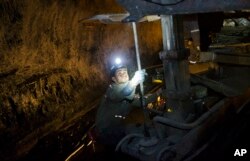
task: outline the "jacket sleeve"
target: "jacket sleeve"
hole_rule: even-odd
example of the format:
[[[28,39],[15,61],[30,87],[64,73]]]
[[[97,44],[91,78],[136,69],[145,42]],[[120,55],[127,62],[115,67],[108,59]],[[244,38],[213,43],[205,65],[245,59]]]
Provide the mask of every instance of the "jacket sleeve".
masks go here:
[[[129,101],[133,100],[135,92],[135,87],[134,87],[128,82],[129,83],[118,85],[113,85],[115,84],[110,85],[107,91],[106,95],[108,99],[115,102],[119,102],[123,100],[131,100]]]

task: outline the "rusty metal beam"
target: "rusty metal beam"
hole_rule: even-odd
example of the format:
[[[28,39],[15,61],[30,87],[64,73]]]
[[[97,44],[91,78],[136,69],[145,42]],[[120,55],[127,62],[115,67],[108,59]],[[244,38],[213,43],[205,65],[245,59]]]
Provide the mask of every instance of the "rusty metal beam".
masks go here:
[[[217,12],[226,11],[239,10],[243,10],[250,9],[250,1],[248,0],[194,0],[185,0],[181,1],[178,3],[170,5],[163,5],[150,2],[143,0],[115,0],[130,13],[130,14],[131,15],[124,19],[124,22],[138,21],[138,20],[146,15],[164,15],[185,14],[202,13]]]

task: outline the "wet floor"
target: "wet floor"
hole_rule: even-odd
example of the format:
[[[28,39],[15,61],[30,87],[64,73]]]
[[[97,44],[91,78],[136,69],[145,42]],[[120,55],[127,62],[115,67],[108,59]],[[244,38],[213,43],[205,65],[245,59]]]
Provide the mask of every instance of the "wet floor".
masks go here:
[[[93,109],[84,116],[74,124],[63,129],[61,131],[52,133],[43,138],[44,139],[39,140],[35,147],[24,157],[18,160],[19,161],[79,161],[102,161],[111,160],[128,161],[126,160],[133,161],[137,161],[136,159],[125,154],[114,151],[114,148],[105,146],[95,141],[91,136],[89,129],[93,128],[94,121],[96,110],[97,109]]]
[[[33,160],[40,161],[53,161],[62,161],[66,159],[72,152],[85,142],[87,138],[86,134],[90,127],[93,125],[94,121],[95,110],[92,110],[82,117],[76,122],[71,125],[69,125],[66,127],[57,132],[52,133],[43,138],[44,139],[39,140],[35,147],[24,157],[19,160],[20,161],[35,161]]]
[[[66,161],[105,161],[109,160],[130,161],[139,161],[137,159],[122,153],[118,152],[114,152],[114,149],[109,147],[106,147],[102,145],[99,145],[95,144],[93,148],[93,146],[85,147],[76,154]]]

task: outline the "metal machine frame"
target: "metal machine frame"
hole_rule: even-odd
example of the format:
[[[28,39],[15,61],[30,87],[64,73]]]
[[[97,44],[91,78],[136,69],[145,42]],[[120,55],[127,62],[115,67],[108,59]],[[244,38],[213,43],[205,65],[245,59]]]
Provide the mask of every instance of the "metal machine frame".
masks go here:
[[[187,14],[213,12],[250,9],[250,1],[246,0],[221,0],[223,1],[212,0],[208,1],[204,0],[118,0],[116,1],[129,12],[129,16],[124,18],[123,22],[138,22],[142,17],[150,15],[160,15],[161,19],[163,39],[163,47],[164,51],[160,53],[160,57],[163,61],[163,65],[166,85],[166,92],[165,94],[168,99],[167,106],[172,108],[173,112],[167,113],[163,116],[157,116],[153,118],[154,126],[159,130],[155,136],[144,136],[136,134],[132,134],[127,136],[118,144],[116,149],[142,160],[148,161],[153,160],[159,161],[164,160],[182,160],[188,158],[193,155],[194,151],[200,149],[206,145],[217,136],[213,131],[218,128],[221,122],[226,122],[229,111],[233,111],[234,114],[238,114],[239,110],[244,107],[232,107],[228,105],[229,100],[227,97],[229,92],[233,97],[240,94],[227,87],[223,87],[209,80],[205,80],[199,77],[191,78],[197,83],[205,84],[213,90],[218,91],[219,87],[224,89],[221,91],[222,97],[210,109],[190,122],[187,122],[194,110],[193,101],[191,97],[190,79],[190,75],[188,71],[188,60],[187,62],[188,51],[185,49],[183,35],[183,26],[182,15]],[[162,127],[167,131],[167,136],[161,132]],[[229,91],[225,93],[222,92]]]

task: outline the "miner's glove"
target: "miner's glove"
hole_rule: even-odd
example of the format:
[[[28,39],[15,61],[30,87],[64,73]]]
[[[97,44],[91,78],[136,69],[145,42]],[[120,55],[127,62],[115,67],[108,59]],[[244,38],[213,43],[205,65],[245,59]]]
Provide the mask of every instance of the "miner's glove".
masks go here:
[[[145,69],[141,70],[136,71],[134,77],[131,79],[131,83],[135,86],[136,86],[141,83],[145,80],[145,76],[146,74]]]

